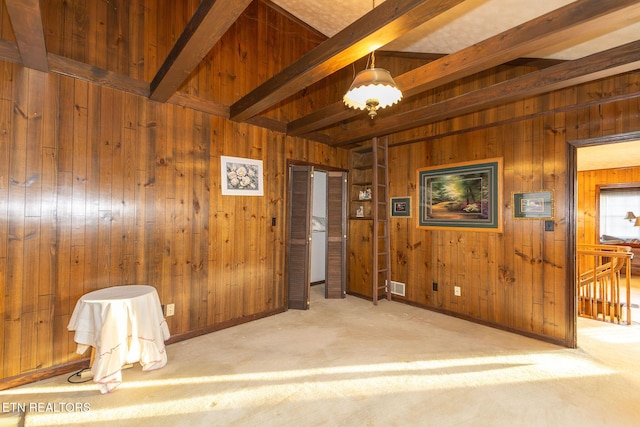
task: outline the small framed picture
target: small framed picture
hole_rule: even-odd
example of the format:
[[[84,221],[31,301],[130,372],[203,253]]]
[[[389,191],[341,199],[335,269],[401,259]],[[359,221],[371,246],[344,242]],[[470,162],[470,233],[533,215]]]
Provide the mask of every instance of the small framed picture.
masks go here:
[[[543,219],[548,220],[553,219],[553,190],[524,193],[513,193],[513,216],[517,219]]]
[[[391,217],[411,217],[411,196],[406,196],[404,197],[392,197],[390,205],[391,205]]]
[[[221,162],[221,191],[222,195],[248,196],[264,196],[263,165],[261,160],[224,156],[220,156]]]

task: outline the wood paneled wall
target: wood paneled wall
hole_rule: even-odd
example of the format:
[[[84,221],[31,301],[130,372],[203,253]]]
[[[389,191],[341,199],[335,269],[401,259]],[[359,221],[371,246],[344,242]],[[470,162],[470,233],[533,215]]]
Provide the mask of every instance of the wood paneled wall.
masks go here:
[[[597,186],[612,184],[640,183],[640,166],[636,167],[629,167],[617,169],[608,169],[585,171],[578,172],[577,178],[578,182],[577,190],[578,194],[577,213],[578,217],[577,228],[577,242],[580,244],[599,244],[599,237],[597,232],[598,226],[598,202],[596,192]]]
[[[121,0],[78,2],[62,0],[49,0],[41,3],[46,45],[48,52],[124,76],[148,82],[152,80],[200,3],[196,0],[167,1],[163,0]],[[324,41],[326,37],[289,18],[262,0],[254,0],[180,87],[179,92],[218,105],[229,106],[272,76]],[[332,77],[330,81],[343,82],[328,90],[319,84],[310,85],[306,90],[283,101],[264,115],[285,122],[302,114],[310,114],[319,105],[325,105],[327,97],[333,101],[340,99],[350,83],[352,69],[346,69]],[[10,40],[13,36],[8,19],[2,29]],[[5,3],[0,0],[0,14]]]
[[[200,2],[196,0],[169,1],[161,0],[130,0],[84,1],[49,0],[41,2],[45,41],[48,52],[120,74],[150,82],[175,43]]]
[[[66,328],[77,299],[88,291],[109,286],[146,283],[157,287],[162,303],[175,303],[175,316],[167,318],[172,335],[188,336],[284,310],[287,166],[290,160],[347,169],[348,152],[168,104],[159,104],[142,97],[81,81],[27,69],[0,61],[0,311],[0,387],[5,380],[79,361],[72,335]],[[169,2],[162,0],[75,2],[53,0],[42,3],[46,42],[48,51],[140,80],[150,81],[199,2]],[[319,37],[274,14],[264,3],[255,1],[240,25],[234,26],[181,90],[229,104],[273,72],[247,60],[251,49],[270,51],[269,58],[280,57],[284,66],[321,41]],[[255,158],[264,161],[265,197],[237,197],[220,195],[220,155]],[[0,24],[3,37],[12,40],[12,31],[2,3]],[[255,37],[259,28],[270,35],[264,39]]]
[[[392,218],[392,280],[406,283],[406,301],[422,306],[538,336],[562,343],[567,342],[566,318],[567,312],[566,289],[575,284],[567,282],[567,235],[575,225],[566,218],[567,160],[567,141],[571,141],[640,130],[638,98],[553,114],[544,114],[549,110],[596,98],[602,93],[635,91],[640,83],[640,75],[635,73],[592,83],[470,115],[464,118],[437,124],[422,129],[424,142],[390,147],[390,196],[414,196],[414,210],[412,219]],[[504,230],[502,234],[460,231],[430,231],[416,228],[418,200],[416,188],[416,168],[502,156],[504,163],[504,186],[501,191],[503,196]],[[544,221],[513,219],[511,193],[544,190],[554,190],[555,231],[544,232]],[[448,126],[442,138],[428,138],[439,126]],[[454,296],[454,286],[461,286],[461,297]],[[590,214],[581,206],[582,222]],[[350,247],[350,255],[357,254],[358,249]],[[438,290],[434,292],[431,285],[438,282]],[[535,118],[524,119],[525,114]]]
[[[162,303],[176,303],[175,316],[167,318],[172,334],[184,334],[239,319],[284,309],[284,275],[287,160],[296,160],[347,169],[347,151],[276,134],[257,127],[238,124],[168,104],[158,104],[136,96],[71,79],[47,74],[0,62],[0,129],[0,274],[3,315],[0,319],[0,368],[4,378],[77,360],[73,335],[66,328],[75,303],[82,294],[100,288],[125,284],[151,284],[157,288]],[[220,159],[221,154],[264,160],[265,197],[220,196]],[[277,226],[271,226],[271,218],[276,218]]]
[[[176,303],[176,315],[168,319],[172,333],[186,335],[283,309],[287,161],[294,160],[346,169],[347,152],[178,107],[64,77],[49,75],[0,62],[0,343],[0,378],[7,378],[79,360],[67,323],[77,298],[92,289],[129,283],[149,283],[157,288],[163,303]],[[563,342],[566,338],[566,291],[567,237],[571,225],[566,217],[567,141],[640,130],[638,98],[572,110],[569,105],[638,90],[640,78],[632,73],[441,122],[404,133],[399,140],[425,141],[393,147],[394,137],[390,138],[390,188],[392,196],[412,195],[417,208],[416,168],[493,157],[504,158],[504,230],[503,234],[417,230],[415,219],[392,219],[392,279],[407,283],[407,302]],[[199,2],[152,0],[94,2],[42,1],[46,41],[49,51],[139,80],[150,81]],[[261,1],[254,2],[180,89],[186,93],[226,106],[322,41],[321,37],[278,15]],[[220,155],[249,157],[265,161],[265,197],[220,196]],[[543,222],[512,219],[511,193],[541,189],[555,190],[555,231],[544,233]],[[334,93],[318,91],[315,84],[268,112],[269,117],[284,121],[339,99],[344,89],[337,82]],[[526,68],[501,67],[429,95],[436,99],[525,72]],[[3,5],[0,33],[8,41],[14,38]],[[382,65],[396,73],[410,62],[390,59]],[[350,241],[350,255],[362,251],[369,242]],[[256,64],[252,51],[268,52],[268,62]],[[462,297],[453,296],[453,286],[462,287]],[[351,81],[337,74],[336,82]]]

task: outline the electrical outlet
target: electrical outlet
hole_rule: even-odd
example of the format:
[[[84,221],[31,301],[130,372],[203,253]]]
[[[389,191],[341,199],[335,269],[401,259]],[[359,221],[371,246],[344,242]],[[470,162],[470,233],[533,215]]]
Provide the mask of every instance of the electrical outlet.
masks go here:
[[[173,316],[175,313],[175,304],[171,303],[173,304],[167,304],[166,307],[166,317]]]
[[[438,291],[438,283],[436,282],[432,282],[432,290],[434,291]]]
[[[461,296],[461,288],[458,286],[454,286],[454,295],[457,296]]]

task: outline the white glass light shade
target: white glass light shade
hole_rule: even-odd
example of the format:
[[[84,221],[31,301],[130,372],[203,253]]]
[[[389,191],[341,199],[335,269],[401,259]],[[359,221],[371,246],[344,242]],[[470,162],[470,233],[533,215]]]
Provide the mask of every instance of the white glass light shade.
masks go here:
[[[356,109],[367,110],[370,117],[373,118],[377,113],[377,109],[389,107],[402,99],[402,92],[397,88],[395,83],[389,72],[385,69],[379,68],[369,68],[358,73],[346,94],[344,95],[343,100],[346,106]]]

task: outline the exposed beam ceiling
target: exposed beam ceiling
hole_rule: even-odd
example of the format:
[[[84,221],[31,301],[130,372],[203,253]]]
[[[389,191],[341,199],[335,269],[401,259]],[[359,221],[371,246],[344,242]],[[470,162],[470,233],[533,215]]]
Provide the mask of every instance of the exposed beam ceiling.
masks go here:
[[[194,14],[151,83],[151,99],[160,102],[165,102],[174,94],[189,75],[243,12],[252,0],[202,0]]]
[[[363,126],[342,132],[340,137],[330,145],[348,145],[361,140],[422,126],[437,121],[469,113],[548,92],[634,70],[640,69],[640,40],[580,59],[563,63],[455,97],[447,100],[381,119],[377,124],[381,130],[372,131],[371,127]]]
[[[576,0],[544,0],[524,3],[523,0],[467,0],[455,8],[386,45],[381,49],[398,52],[440,54],[451,54],[514,27],[522,23],[574,2]],[[332,37],[345,27],[370,10],[372,5],[372,0],[271,0],[299,19],[328,37]],[[561,60],[572,60],[614,47],[636,39],[640,29],[640,22],[631,16],[626,25],[611,27],[600,25],[590,27],[589,31],[580,34],[570,42],[546,46],[531,56],[538,58]],[[387,0],[375,0],[375,5],[379,6]]]
[[[611,25],[627,19],[629,15],[636,16],[640,15],[640,6],[637,1],[623,0],[590,0],[582,2],[574,3],[548,13],[488,39],[446,56],[394,78],[406,98],[495,66],[517,59],[548,45],[558,43],[579,34],[581,27],[588,25],[598,18],[600,24]],[[291,122],[288,127],[288,132],[292,135],[302,135],[331,125],[343,120],[354,117],[362,113],[356,110],[345,109],[340,100],[333,104]]]
[[[48,71],[47,54],[42,23],[42,18],[39,0],[5,0],[5,2],[14,30],[20,55],[24,66],[45,72]]]
[[[383,45],[462,2],[464,0],[441,0],[426,2],[422,0],[388,0],[343,30],[314,49],[235,103],[231,108],[231,120],[244,121],[263,111],[289,96],[326,77]]]
[[[511,7],[494,16],[504,28],[503,20],[522,13],[521,4],[514,0],[387,0],[372,10],[365,10],[325,41],[275,74],[267,77],[264,83],[243,93],[232,105],[223,105],[178,90],[250,4],[252,0],[202,0],[164,62],[150,83],[46,52],[39,0],[4,0],[13,26],[16,42],[0,39],[0,59],[21,64],[27,67],[72,77],[211,114],[336,146],[350,147],[365,139],[402,131],[575,84],[639,69],[637,30],[633,44],[617,36],[621,30],[640,27],[640,0],[550,0],[540,7],[555,5],[556,9],[524,21],[512,22],[505,31],[482,40],[478,39],[455,51],[442,55],[422,66],[394,77],[405,94],[406,104],[390,109],[372,121],[361,111],[347,109],[340,100],[318,108],[311,115],[295,117],[286,124],[261,114],[289,97],[324,79],[384,45],[389,46],[409,35],[426,34],[424,25],[432,23],[446,27],[442,22],[463,13],[472,17],[488,7]],[[608,44],[614,48],[592,50],[598,53],[570,61],[430,105],[419,104],[420,95],[444,85],[511,61],[558,47],[565,48],[573,43],[583,45],[589,37],[601,36],[611,34]],[[295,0],[305,8],[328,7],[326,1]],[[293,0],[272,0],[283,8]],[[350,9],[357,1],[346,1],[341,7]],[[493,25],[485,19],[482,26]],[[271,0],[253,0],[269,4]]]

